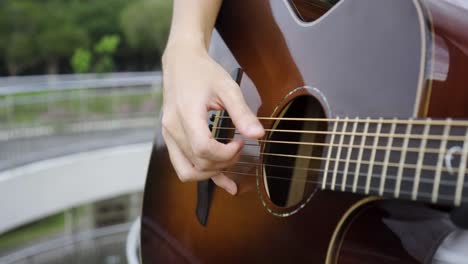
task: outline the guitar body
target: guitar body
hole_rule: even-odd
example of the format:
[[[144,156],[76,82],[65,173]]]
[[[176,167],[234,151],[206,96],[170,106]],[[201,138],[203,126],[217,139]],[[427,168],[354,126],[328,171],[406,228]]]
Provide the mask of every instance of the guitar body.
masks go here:
[[[468,118],[468,76],[465,72],[468,67],[468,31],[468,11],[450,4],[448,0],[411,1],[407,0],[384,0],[340,1],[328,10],[316,10],[315,0],[271,1],[245,1],[225,0],[219,15],[210,53],[229,73],[240,67],[245,72],[239,83],[249,106],[260,117],[300,116],[326,118],[397,118],[401,119],[431,117],[438,118]],[[388,201],[372,196],[375,192],[363,195],[321,189],[319,184],[304,187],[299,198],[271,198],[281,190],[281,183],[269,183],[262,178],[271,174],[262,163],[268,163],[262,153],[272,147],[261,143],[256,147],[247,147],[242,151],[251,158],[242,169],[243,174],[227,174],[235,179],[239,187],[238,196],[231,196],[217,187],[212,191],[206,225],[201,224],[195,213],[197,209],[197,183],[181,183],[174,172],[160,130],[154,142],[145,190],[141,230],[141,252],[143,263],[367,263],[421,263],[429,261],[431,254],[423,255],[402,235],[407,233],[401,219],[420,221],[431,219],[427,211],[443,214],[447,207],[434,207],[424,203]],[[414,237],[421,245],[432,239],[415,232]],[[270,129],[284,125],[273,121],[264,123],[266,129]],[[299,110],[305,96],[310,111]],[[324,139],[316,138],[317,142],[331,142],[329,137]],[[275,135],[270,133],[264,137],[272,139]],[[309,166],[323,168],[323,164]],[[436,244],[445,236],[440,235]]]

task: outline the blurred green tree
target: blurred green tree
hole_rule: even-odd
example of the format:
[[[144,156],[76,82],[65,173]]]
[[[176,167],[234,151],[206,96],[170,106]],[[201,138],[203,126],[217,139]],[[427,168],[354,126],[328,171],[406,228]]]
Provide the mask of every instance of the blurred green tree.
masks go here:
[[[37,39],[39,51],[43,61],[46,62],[47,68],[47,72],[50,74],[54,74],[58,73],[58,66],[60,60],[71,57],[76,49],[79,48],[85,47],[89,44],[88,34],[85,28],[82,27],[76,23],[76,15],[72,5],[64,3],[71,1],[55,0],[44,0],[36,4],[47,10],[47,15],[42,15],[37,19],[40,27]]]
[[[95,71],[99,73],[108,72],[112,71],[114,68],[114,62],[112,56],[116,50],[120,42],[120,37],[117,35],[109,35],[105,36],[95,45],[94,50],[98,59],[97,59],[95,67]]]
[[[9,25],[9,29],[0,31],[1,37],[3,39],[4,53],[4,59],[7,65],[9,73],[13,75],[17,74],[27,68],[39,63],[45,64],[47,73],[58,73],[58,64],[60,60],[71,56],[76,48],[86,46],[88,42],[88,37],[86,31],[75,24],[71,15],[72,9],[68,6],[64,5],[64,1],[56,0],[45,0],[41,1],[23,0],[7,0],[3,5],[3,15],[0,24]]]
[[[71,59],[71,64],[74,72],[77,73],[84,73],[89,72],[91,68],[92,56],[91,52],[89,50],[81,48],[77,48],[79,49],[76,49]]]
[[[159,57],[164,47],[169,32],[171,0],[40,0],[0,0],[0,75],[6,71],[10,74],[32,74],[66,72],[71,70],[83,71],[86,59],[82,52],[76,52],[80,49],[88,50],[94,53],[89,60],[90,66],[89,70],[106,69],[113,68],[119,70],[145,70],[152,69],[159,64]],[[101,52],[93,49],[104,36],[117,35],[119,40],[113,52],[97,56],[93,66],[93,57]]]
[[[2,13],[0,25],[2,25],[0,38],[2,41],[2,48],[5,64],[10,74],[15,75],[24,69],[33,65],[39,61],[36,37],[37,37],[38,25],[34,22],[37,20],[39,11],[37,6],[33,3],[22,1],[12,2],[14,1],[2,2]]]
[[[92,0],[62,0],[63,4],[69,6],[72,10],[71,15],[75,21],[76,24],[87,31],[89,37],[92,43],[97,43],[103,36],[113,34],[121,35],[121,29],[119,24],[120,14],[123,9],[129,4],[136,0],[98,0],[100,1]]]
[[[38,47],[42,58],[47,64],[47,73],[52,74],[58,73],[59,60],[72,56],[74,52],[77,48],[82,48],[87,46],[88,41],[86,33],[84,30],[71,26],[66,26],[68,27],[48,28],[51,29],[42,31],[38,37]]]
[[[5,52],[5,56],[8,70],[11,75],[16,75],[22,70],[36,63],[40,60],[37,56],[34,40],[31,36],[23,33],[16,33],[10,36],[9,42],[6,48]]]
[[[128,5],[122,12],[120,21],[125,38],[130,47],[143,53],[144,57],[149,57],[150,61],[160,57],[165,47],[169,32],[171,18],[172,0],[137,0]]]
[[[120,42],[120,37],[117,35],[107,35],[102,37],[100,41],[95,45],[94,49],[97,54],[102,55],[112,55],[116,50]]]

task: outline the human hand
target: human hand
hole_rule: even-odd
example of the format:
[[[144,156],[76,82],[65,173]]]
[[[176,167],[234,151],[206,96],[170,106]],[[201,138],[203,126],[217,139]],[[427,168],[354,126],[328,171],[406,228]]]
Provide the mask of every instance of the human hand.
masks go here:
[[[189,181],[203,180],[211,178],[215,184],[234,196],[237,192],[237,186],[234,181],[221,172],[238,161],[243,144],[242,139],[236,139],[226,144],[216,141],[213,137],[207,123],[207,112],[211,110],[227,110],[237,130],[247,138],[261,138],[264,134],[264,129],[256,117],[248,107],[237,84],[226,71],[209,56],[205,49],[189,47],[168,47],[163,57],[163,91],[164,95],[163,104],[162,131],[173,166],[180,180],[184,182]]]

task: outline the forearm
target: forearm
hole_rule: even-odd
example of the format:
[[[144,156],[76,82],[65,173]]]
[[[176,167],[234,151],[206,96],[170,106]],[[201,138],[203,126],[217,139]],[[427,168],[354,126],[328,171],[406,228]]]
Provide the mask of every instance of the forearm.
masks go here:
[[[166,50],[172,47],[181,45],[190,47],[199,48],[207,50],[210,41],[211,35],[214,25],[222,0],[174,0],[173,13],[171,30]]]
[[[241,134],[248,138],[260,138],[265,134],[262,126],[245,101],[239,86],[223,68],[207,52],[216,18],[221,4],[221,0],[174,0],[174,6],[173,17],[169,41],[163,56],[163,105],[162,132],[172,164],[180,180],[185,181],[203,180],[211,178],[215,184],[233,195],[237,194],[237,186],[235,182],[223,173],[224,169],[230,167],[238,160],[240,151],[243,146],[242,139],[235,139],[226,144],[216,141],[212,136],[207,123],[207,111],[225,109]]]

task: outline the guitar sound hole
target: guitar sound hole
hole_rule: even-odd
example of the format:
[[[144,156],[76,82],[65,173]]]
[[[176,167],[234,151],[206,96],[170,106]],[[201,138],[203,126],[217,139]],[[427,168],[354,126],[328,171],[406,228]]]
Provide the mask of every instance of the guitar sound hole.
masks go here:
[[[321,134],[313,133],[313,131],[322,131],[327,129],[326,122],[306,120],[287,120],[287,118],[324,118],[325,114],[318,100],[310,96],[301,96],[296,98],[285,107],[279,116],[285,118],[277,120],[268,136],[268,142],[265,146],[263,160],[264,183],[268,197],[273,204],[280,207],[294,207],[303,203],[313,194],[316,189],[320,173],[320,168],[321,160],[317,159],[313,159],[313,157],[322,157],[323,146],[319,145],[325,141],[325,135]],[[268,155],[269,152],[274,155]]]
[[[315,20],[321,17],[327,12],[335,5],[340,1],[338,0],[289,0],[292,6],[299,19],[305,22],[310,22]]]

